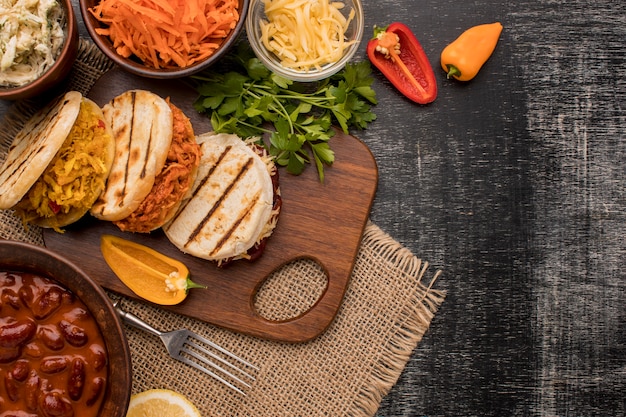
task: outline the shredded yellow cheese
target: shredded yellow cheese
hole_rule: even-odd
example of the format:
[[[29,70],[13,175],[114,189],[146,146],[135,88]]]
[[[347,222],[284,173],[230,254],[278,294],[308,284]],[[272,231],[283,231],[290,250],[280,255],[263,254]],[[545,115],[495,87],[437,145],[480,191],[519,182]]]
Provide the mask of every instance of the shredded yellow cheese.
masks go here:
[[[21,217],[24,223],[28,223],[38,218],[45,218],[53,222],[57,213],[67,214],[74,210],[80,211],[89,207],[91,203],[105,186],[107,167],[102,159],[103,149],[108,141],[112,140],[104,126],[100,127],[101,119],[83,103],[77,118],[66,140],[53,159],[36,182],[28,191],[24,197],[14,208],[17,215]],[[53,208],[58,206],[58,212]]]
[[[345,3],[326,0],[264,0],[266,19],[260,22],[261,32],[261,39],[266,49],[278,56],[283,66],[300,71],[308,71],[312,69],[319,69],[328,64],[338,61],[343,55],[345,49],[356,41],[346,41],[345,33],[356,12],[352,8],[347,18],[340,11],[345,7]]]

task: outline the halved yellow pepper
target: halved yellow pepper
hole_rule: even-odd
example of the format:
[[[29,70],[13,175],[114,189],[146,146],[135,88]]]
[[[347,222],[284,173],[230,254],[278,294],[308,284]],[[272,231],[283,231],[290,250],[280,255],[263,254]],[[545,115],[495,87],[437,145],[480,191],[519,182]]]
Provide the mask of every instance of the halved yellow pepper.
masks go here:
[[[186,298],[189,288],[207,288],[191,281],[188,268],[182,263],[148,247],[113,235],[102,235],[101,240],[101,251],[106,262],[112,270],[125,285],[138,296],[154,303],[164,305],[173,305],[181,302]]]
[[[441,54],[441,66],[446,73],[448,78],[452,77],[461,81],[468,81],[474,78],[484,64],[492,54],[496,46],[503,28],[501,23],[495,22],[496,23],[478,25],[468,29],[464,32],[454,41],[444,48]]]

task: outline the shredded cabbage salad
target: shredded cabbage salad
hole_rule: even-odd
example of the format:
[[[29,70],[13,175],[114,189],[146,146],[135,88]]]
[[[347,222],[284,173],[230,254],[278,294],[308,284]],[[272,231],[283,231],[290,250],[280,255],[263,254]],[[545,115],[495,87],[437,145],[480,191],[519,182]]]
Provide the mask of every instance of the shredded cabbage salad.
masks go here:
[[[32,82],[52,66],[59,54],[64,41],[65,14],[58,0],[0,0],[0,86],[8,87],[19,86]]]

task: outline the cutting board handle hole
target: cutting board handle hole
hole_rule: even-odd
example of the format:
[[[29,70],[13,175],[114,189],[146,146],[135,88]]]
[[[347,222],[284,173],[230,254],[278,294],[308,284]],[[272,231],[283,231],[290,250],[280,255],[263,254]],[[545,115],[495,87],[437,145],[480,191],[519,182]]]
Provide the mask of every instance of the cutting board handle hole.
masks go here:
[[[299,258],[289,262],[273,272],[263,281],[254,298],[254,307],[257,313],[266,320],[275,321],[287,321],[300,316],[310,310],[323,295],[328,287],[328,275],[324,267],[314,259],[308,258]],[[298,268],[298,272],[294,274],[293,267]]]

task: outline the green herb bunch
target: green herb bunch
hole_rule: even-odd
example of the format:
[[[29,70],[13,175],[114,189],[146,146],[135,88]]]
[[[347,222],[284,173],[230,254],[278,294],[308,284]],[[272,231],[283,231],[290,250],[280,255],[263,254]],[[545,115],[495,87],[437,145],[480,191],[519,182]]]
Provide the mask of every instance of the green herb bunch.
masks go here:
[[[255,57],[247,42],[240,42],[237,48],[223,59],[220,65],[192,77],[199,96],[193,105],[199,113],[209,113],[212,126],[216,132],[236,134],[244,139],[269,133],[269,151],[278,165],[285,166],[289,173],[300,174],[312,156],[319,174],[320,181],[324,181],[324,165],[331,165],[334,161],[334,154],[328,142],[335,132],[333,125],[338,125],[345,134],[352,128],[363,129],[376,118],[370,106],[377,103],[375,91],[371,88],[372,80],[370,63],[366,61],[348,65],[340,72],[318,83],[302,83],[294,82],[272,73]]]

